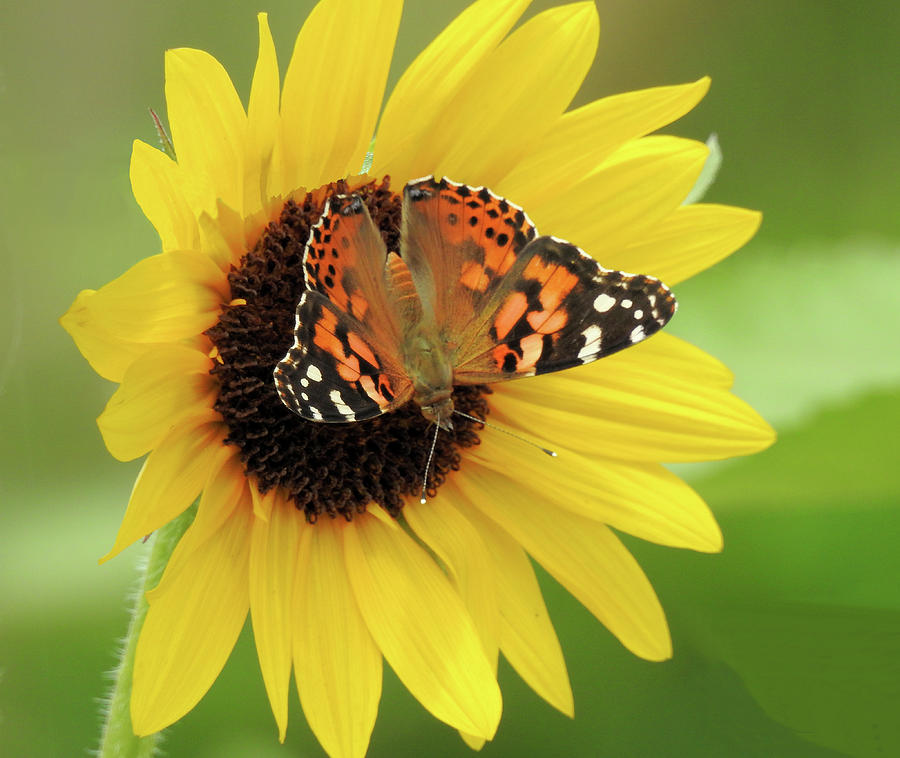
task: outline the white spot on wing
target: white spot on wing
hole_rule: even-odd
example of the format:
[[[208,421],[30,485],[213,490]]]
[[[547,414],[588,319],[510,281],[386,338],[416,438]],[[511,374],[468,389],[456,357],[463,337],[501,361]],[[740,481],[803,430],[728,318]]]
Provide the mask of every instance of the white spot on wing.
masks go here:
[[[579,352],[577,357],[583,361],[593,357],[599,352],[598,345],[602,338],[602,330],[599,326],[591,325],[585,329],[582,334],[585,339],[585,345]]]
[[[310,364],[307,369],[307,377],[313,381],[318,382],[322,381],[322,376],[321,372],[317,366]]]
[[[635,343],[641,340],[646,336],[644,330],[643,326],[639,325],[631,332],[630,339],[631,343]]]
[[[638,309],[633,314],[635,319],[642,319],[644,314],[642,310]]]
[[[339,413],[352,421],[356,420],[355,412],[344,402],[340,390],[334,389],[329,392],[329,397],[334,404]]]
[[[318,409],[312,406],[308,406],[307,409],[310,414],[314,420],[319,421],[323,420],[323,416]]]
[[[602,292],[594,301],[594,308],[597,312],[602,313],[609,311],[616,302],[614,298]]]
[[[623,299],[620,304],[623,308],[627,309],[632,307],[633,303],[630,299]]]

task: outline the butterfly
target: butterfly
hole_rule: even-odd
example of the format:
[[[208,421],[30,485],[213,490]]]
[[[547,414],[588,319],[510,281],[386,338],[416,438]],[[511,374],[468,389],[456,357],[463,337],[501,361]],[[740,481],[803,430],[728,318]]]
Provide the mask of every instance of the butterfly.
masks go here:
[[[283,404],[306,420],[342,424],[370,419],[415,401],[425,418],[445,429],[452,429],[453,386],[486,384],[562,370],[600,359],[649,337],[665,325],[676,311],[676,300],[668,288],[654,277],[605,269],[575,245],[552,236],[540,236],[523,209],[488,190],[430,176],[408,183],[403,189],[400,251],[388,251],[361,197],[354,194],[330,196],[319,221],[311,229],[303,260],[306,287],[297,307],[293,345],[274,370],[275,386]]]

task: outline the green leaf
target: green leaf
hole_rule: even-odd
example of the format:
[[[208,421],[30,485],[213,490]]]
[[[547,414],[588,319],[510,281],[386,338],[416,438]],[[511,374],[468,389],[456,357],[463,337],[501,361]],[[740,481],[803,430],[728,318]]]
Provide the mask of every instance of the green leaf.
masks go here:
[[[696,203],[701,201],[716,179],[722,164],[723,156],[717,135],[713,132],[706,141],[709,153],[699,177],[683,203],[685,205]]]
[[[676,635],[676,660],[686,646],[709,665],[724,665],[734,672],[765,713],[807,740],[847,755],[865,757],[900,754],[900,731],[896,715],[900,681],[900,554],[895,547],[900,530],[899,487],[895,450],[900,449],[900,425],[885,422],[900,417],[900,391],[886,391],[842,403],[810,419],[808,424],[784,434],[773,449],[726,466],[695,485],[719,517],[725,536],[725,551],[716,557],[674,552],[630,542],[657,587]]]
[[[736,671],[765,711],[811,741],[859,758],[879,758],[900,752],[900,722],[897,718],[897,705],[900,694],[900,610],[824,606],[801,603],[787,606],[764,605],[718,610],[704,615],[706,630],[718,640],[721,659]]]

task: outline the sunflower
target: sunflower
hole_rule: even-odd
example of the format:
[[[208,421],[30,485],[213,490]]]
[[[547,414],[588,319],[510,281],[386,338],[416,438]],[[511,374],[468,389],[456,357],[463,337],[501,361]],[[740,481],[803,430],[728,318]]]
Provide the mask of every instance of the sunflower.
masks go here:
[[[478,0],[458,16],[407,68],[382,109],[382,99],[402,7],[401,1],[321,0],[301,28],[282,86],[266,15],[259,15],[259,51],[246,110],[221,64],[203,51],[177,48],[166,55],[166,101],[177,160],[139,140],[134,143],[130,177],[138,204],[160,235],[163,248],[100,289],[82,291],[61,321],[95,371],[120,385],[97,421],[110,454],[123,461],[146,456],[109,558],[200,502],[149,601],[134,663],[131,715],[136,734],[154,734],[190,711],[217,678],[249,613],[262,674],[281,739],[286,733],[291,669],[310,728],[331,756],[361,756],[367,748],[380,700],[383,657],[422,705],[476,748],[494,735],[502,710],[496,674],[499,651],[542,698],[572,716],[573,700],[566,668],[529,556],[556,578],[638,657],[661,661],[673,653],[664,614],[647,578],[616,536],[616,529],[657,543],[703,551],[719,551],[722,536],[705,502],[661,463],[716,459],[758,451],[773,442],[773,431],[753,410],[729,392],[733,377],[720,362],[666,333],[607,359],[559,374],[455,392],[456,407],[556,449],[557,460],[470,420],[438,439],[427,502],[417,497],[431,442],[426,421],[414,406],[367,422],[335,426],[304,421],[279,402],[271,372],[291,344],[294,310],[303,290],[303,247],[329,196],[352,191],[362,196],[390,251],[396,249],[401,187],[427,173],[487,187],[523,206],[539,229],[575,241],[608,267],[648,273],[674,285],[730,254],[754,234],[760,214],[718,205],[682,205],[708,157],[705,145],[671,136],[645,136],[689,111],[705,95],[709,80],[620,94],[567,110],[594,58],[600,26],[591,1],[543,11],[514,29],[529,0]]]

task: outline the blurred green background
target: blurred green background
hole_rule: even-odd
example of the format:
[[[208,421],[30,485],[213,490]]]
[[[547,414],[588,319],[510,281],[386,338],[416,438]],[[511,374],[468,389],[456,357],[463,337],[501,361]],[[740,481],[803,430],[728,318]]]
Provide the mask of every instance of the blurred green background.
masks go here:
[[[574,723],[550,709],[502,665],[505,717],[485,756],[900,756],[900,510],[900,296],[900,139],[899,60],[900,8],[895,2],[598,0],[602,24],[600,53],[576,104],[619,91],[713,76],[707,100],[670,131],[700,139],[717,131],[726,160],[707,199],[764,210],[764,228],[741,253],[678,289],[681,308],[671,330],[724,359],[738,374],[736,389],[779,429],[779,445],[750,459],[678,469],[709,501],[727,535],[724,554],[705,556],[629,541],[660,594],[672,627],[676,653],[671,662],[655,665],[635,659],[546,575],[541,578],[570,669],[577,707]],[[163,50],[183,45],[206,49],[222,60],[245,99],[256,52],[255,12],[267,9],[283,69],[311,0],[163,2],[34,0],[0,7],[0,241],[5,289],[0,315],[0,756],[79,756],[97,745],[99,706],[126,622],[140,546],[99,568],[96,561],[111,545],[139,463],[118,464],[105,451],[93,421],[115,387],[94,375],[56,321],[81,288],[100,286],[158,248],[158,239],[130,196],[128,165],[132,139],[156,140],[146,107],[164,113]],[[171,756],[321,756],[294,697],[287,743],[280,747],[247,630],[221,677],[198,707],[169,731],[164,747]],[[389,673],[370,755],[469,755],[456,733],[428,716]],[[465,0],[407,0],[389,85],[436,32],[467,4]],[[553,4],[540,0],[528,15]]]

